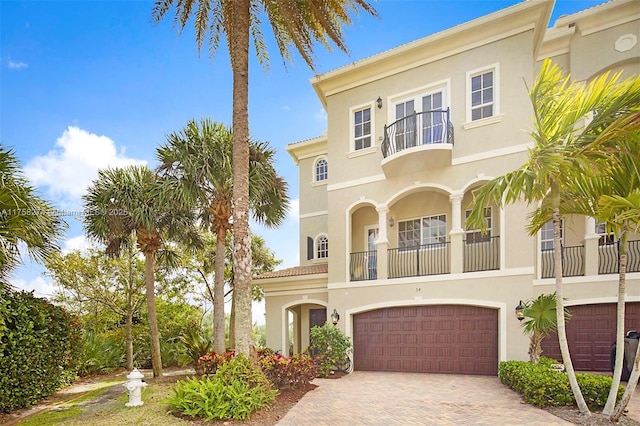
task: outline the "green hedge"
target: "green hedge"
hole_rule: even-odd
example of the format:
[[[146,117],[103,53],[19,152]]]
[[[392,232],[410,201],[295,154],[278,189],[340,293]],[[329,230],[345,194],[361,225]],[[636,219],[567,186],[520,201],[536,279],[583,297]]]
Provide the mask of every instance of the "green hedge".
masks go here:
[[[33,293],[21,292],[0,293],[0,412],[7,412],[28,406],[51,394],[57,389],[73,380],[80,352],[80,327],[76,318],[70,315],[62,308],[52,305],[43,299],[34,297]]]
[[[550,366],[557,361],[542,357],[539,364],[533,364],[529,362],[517,361],[500,362],[498,376],[502,382],[521,394],[526,402],[539,407],[552,406],[575,405],[575,400],[566,374],[554,371]],[[605,405],[612,382],[612,378],[608,376],[588,374],[576,374],[577,380],[587,404],[593,410],[601,410]],[[618,400],[623,396],[624,389],[621,385],[618,390]]]

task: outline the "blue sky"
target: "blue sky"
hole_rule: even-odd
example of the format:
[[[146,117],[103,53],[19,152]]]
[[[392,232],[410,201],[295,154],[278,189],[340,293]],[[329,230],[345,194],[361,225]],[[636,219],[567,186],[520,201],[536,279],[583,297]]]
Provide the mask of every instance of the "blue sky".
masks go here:
[[[206,46],[199,56],[190,27],[178,38],[170,16],[155,27],[150,19],[153,1],[140,0],[66,1],[51,0],[29,1],[1,0],[0,10],[0,144],[14,148],[29,179],[60,209],[79,210],[81,205],[80,197],[87,184],[96,177],[98,169],[142,162],[155,167],[155,148],[164,142],[166,135],[183,127],[189,119],[207,117],[230,125],[231,119],[231,74],[225,45],[210,59]],[[279,230],[252,229],[262,235],[285,267],[298,265],[297,168],[285,150],[287,144],[321,135],[326,126],[326,116],[309,82],[314,74],[298,56],[285,68],[266,27],[264,31],[271,59],[271,68],[265,72],[254,59],[250,67],[250,129],[252,138],[269,141],[278,152],[276,167],[289,183],[293,204],[290,217]],[[316,72],[322,73],[512,5],[519,1],[456,0],[450,1],[420,0],[382,0],[374,3],[381,19],[361,15],[355,17],[353,25],[344,31],[350,54],[317,48]],[[50,280],[42,276],[43,268],[27,263],[14,274],[13,284],[44,296],[52,290]],[[603,2],[588,0],[557,0],[550,25],[561,15],[574,13]],[[67,216],[70,227],[62,247],[66,250],[86,247],[87,243],[78,220]]]

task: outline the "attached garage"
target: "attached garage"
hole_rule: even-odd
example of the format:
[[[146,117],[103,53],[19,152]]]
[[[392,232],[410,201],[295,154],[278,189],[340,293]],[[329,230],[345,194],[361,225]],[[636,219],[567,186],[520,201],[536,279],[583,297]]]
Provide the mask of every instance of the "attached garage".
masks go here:
[[[496,309],[459,305],[428,305],[385,308],[354,315],[354,365],[356,370],[469,374],[480,375],[496,375],[498,364],[498,313]]]
[[[611,344],[616,340],[616,330],[617,306],[614,302],[607,304],[598,304],[574,306],[567,307],[572,316],[566,324],[567,339],[574,369],[580,371],[599,371],[606,372],[610,371],[610,352]],[[640,330],[640,302],[626,303],[625,312],[625,333],[630,330]],[[542,341],[543,355],[558,360],[562,359],[556,334],[554,333]]]

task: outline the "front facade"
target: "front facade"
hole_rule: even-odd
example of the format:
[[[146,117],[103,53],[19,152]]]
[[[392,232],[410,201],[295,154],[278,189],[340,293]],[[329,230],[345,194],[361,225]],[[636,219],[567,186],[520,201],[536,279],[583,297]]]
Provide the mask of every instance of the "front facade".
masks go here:
[[[557,20],[552,27],[547,28],[553,0],[530,0],[314,78],[311,83],[327,111],[328,129],[323,136],[289,145],[287,149],[299,167],[301,266],[260,276],[256,281],[265,291],[267,346],[284,352],[301,352],[309,345],[309,328],[325,322],[334,309],[341,317],[337,325],[353,340],[355,370],[408,371],[496,375],[499,360],[527,359],[528,340],[513,313],[519,301],[554,292],[552,234],[547,227],[533,237],[526,232],[527,216],[533,207],[518,203],[501,208],[490,206],[485,211],[489,234],[481,234],[465,225],[473,190],[489,180],[521,166],[528,158],[532,112],[527,92],[544,58],[551,58],[576,79],[587,81],[606,71],[622,71],[625,76],[640,74],[640,13],[636,1],[616,0]],[[617,244],[592,217],[565,217],[563,228],[565,295],[575,314],[568,326],[576,369],[607,370],[610,344],[615,336],[615,303],[617,295]],[[632,235],[629,250],[629,272],[627,276],[628,326],[640,329],[640,235]]]

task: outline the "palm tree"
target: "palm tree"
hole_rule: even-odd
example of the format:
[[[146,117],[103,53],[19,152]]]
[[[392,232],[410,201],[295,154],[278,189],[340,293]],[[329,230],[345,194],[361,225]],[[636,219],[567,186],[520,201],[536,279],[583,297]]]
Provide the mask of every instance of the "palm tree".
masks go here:
[[[525,302],[523,313],[526,318],[521,324],[523,328],[524,333],[530,335],[530,344],[529,349],[530,361],[534,364],[538,364],[543,351],[541,346],[542,340],[557,329],[556,308],[556,294],[542,294],[533,300]],[[565,319],[569,318],[570,314],[565,310]]]
[[[233,140],[233,192],[232,197],[235,270],[237,313],[237,351],[248,356],[252,340],[251,327],[251,240],[249,236],[249,133],[248,110],[249,56],[250,39],[252,38],[258,59],[263,66],[268,65],[268,56],[261,29],[261,18],[266,16],[272,29],[280,54],[285,60],[289,60],[294,47],[310,67],[314,68],[314,49],[316,41],[330,49],[330,41],[343,51],[347,51],[342,32],[342,26],[351,23],[350,12],[357,12],[361,9],[377,17],[375,9],[365,0],[311,0],[303,2],[294,2],[287,0],[156,0],[152,13],[152,21],[157,24],[165,17],[171,7],[175,6],[175,21],[179,34],[186,27],[191,18],[195,19],[195,35],[198,52],[208,38],[212,55],[217,50],[221,37],[225,36],[233,75],[233,113],[232,118]]]
[[[91,184],[83,198],[86,211],[93,212],[83,218],[85,230],[90,238],[106,245],[106,254],[114,256],[120,255],[134,234],[138,248],[145,256],[145,283],[150,332],[152,363],[154,377],[162,377],[162,366],[155,300],[155,270],[156,258],[162,250],[166,248],[165,241],[173,239],[190,240],[191,245],[196,243],[194,234],[190,229],[193,219],[187,210],[169,202],[167,197],[160,192],[163,187],[154,173],[145,166],[130,166],[123,168],[100,170],[98,178]],[[165,251],[166,256],[170,258],[170,251]]]
[[[232,203],[234,169],[232,160],[233,140],[231,130],[221,124],[213,122],[209,119],[202,119],[199,123],[191,119],[183,130],[167,135],[167,144],[157,149],[157,156],[161,164],[158,170],[162,174],[180,181],[182,190],[174,193],[179,203],[196,207],[201,223],[216,234],[216,253],[223,254],[215,257],[215,265],[213,301],[214,307],[214,351],[225,352],[224,288],[225,284],[225,256],[228,232],[232,227],[231,219],[233,210]],[[273,165],[275,153],[266,142],[249,141],[249,207],[254,219],[268,226],[279,226],[286,216],[288,203],[287,185],[283,178],[279,176]]]
[[[63,235],[66,224],[55,212],[53,207],[49,202],[38,196],[35,190],[24,176],[17,158],[12,149],[8,149],[0,145],[0,290],[5,290],[11,288],[9,281],[10,274],[22,261],[19,249],[20,244],[24,244],[31,258],[38,262],[44,262],[60,249],[56,241]]]
[[[608,73],[596,78],[586,85],[573,81],[549,60],[545,60],[538,77],[529,93],[533,108],[534,118],[533,129],[530,133],[536,143],[529,153],[529,160],[518,169],[488,182],[476,192],[469,222],[472,227],[487,228],[482,214],[484,207],[493,203],[500,206],[522,199],[526,202],[539,204],[537,219],[528,229],[533,236],[549,220],[553,220],[554,236],[554,263],[555,271],[557,332],[561,352],[572,390],[580,412],[586,415],[591,415],[577,382],[569,351],[563,314],[564,310],[560,228],[562,193],[573,182],[602,172],[616,158],[607,148],[606,143],[629,132],[637,131],[640,121],[634,111],[640,104],[640,82],[632,80],[620,81],[620,73],[610,78]],[[592,115],[591,121],[585,119]]]

